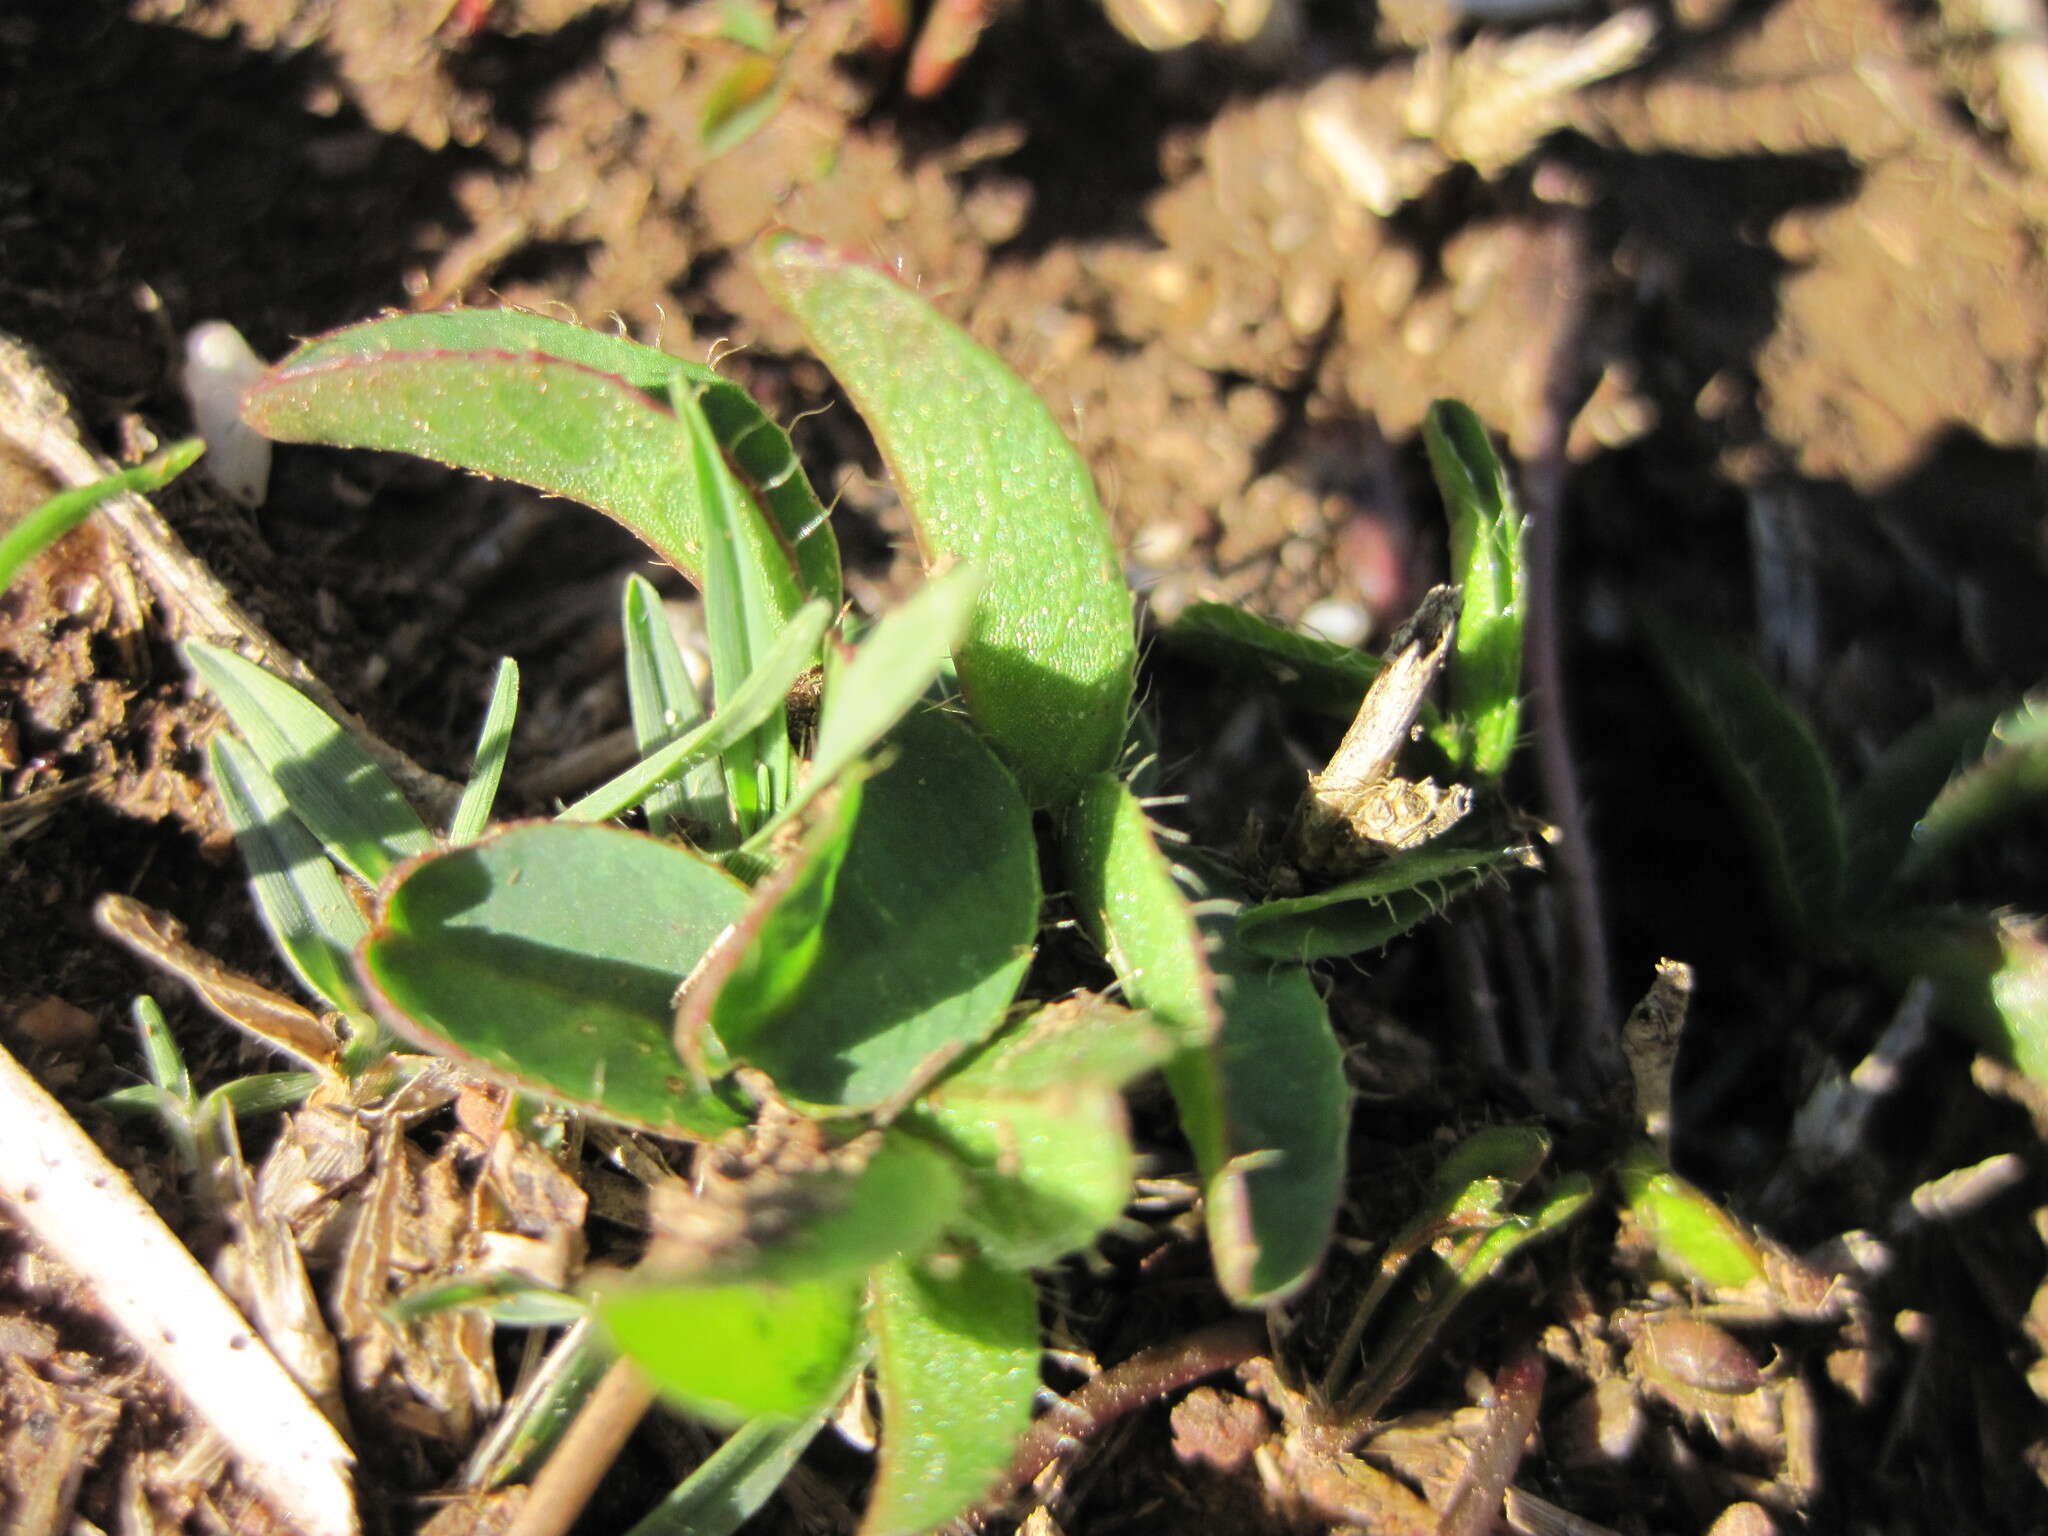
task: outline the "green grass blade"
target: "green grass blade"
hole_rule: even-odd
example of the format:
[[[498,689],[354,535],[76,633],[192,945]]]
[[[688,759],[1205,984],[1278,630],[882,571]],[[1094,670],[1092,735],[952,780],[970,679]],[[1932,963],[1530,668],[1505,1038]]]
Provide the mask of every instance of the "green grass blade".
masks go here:
[[[1901,880],[1915,880],[1966,843],[2037,804],[2048,794],[2048,700],[2030,698],[2000,717],[1990,731],[1991,740],[1980,761],[1959,773],[1941,789],[1914,830],[1912,845],[1900,871]]]
[[[430,832],[393,783],[354,737],[292,686],[239,655],[205,641],[190,640],[183,647],[187,661],[215,695],[237,731],[297,817],[331,855],[368,884],[376,885],[402,860],[430,851],[435,845]]]
[[[1513,868],[1530,866],[1536,857],[1530,844],[1475,849],[1428,846],[1393,854],[1361,876],[1312,895],[1271,901],[1246,908],[1239,916],[1237,940],[1246,950],[1270,958],[1306,962],[1378,949],[1421,923],[1439,916],[1450,903]]]
[[[449,843],[459,845],[477,840],[488,827],[510,745],[517,708],[519,677],[518,664],[509,657],[501,659],[481,731],[472,778],[462,794],[449,829]]]
[[[824,1423],[825,1414],[816,1412],[798,1419],[754,1418],[743,1424],[658,1505],[627,1532],[627,1536],[728,1536],[763,1508],[789,1474]]]
[[[794,318],[865,417],[917,526],[920,546],[929,562],[957,560],[979,566],[988,581],[955,661],[969,710],[1017,775],[1034,806],[1064,802],[1089,775],[1115,764],[1124,739],[1135,661],[1132,601],[1086,466],[1044,405],[1014,373],[885,271],[784,236],[763,245],[757,267],[771,294]]]
[[[748,530],[762,525],[762,516],[726,463],[697,401],[680,386],[672,397],[704,511],[704,593],[707,634],[715,701],[721,707],[772,647],[786,617],[777,609],[771,570],[749,556]],[[749,836],[786,802],[793,786],[794,764],[783,709],[777,706],[754,732],[725,753],[725,778],[739,835]]]
[[[678,376],[703,390],[702,409],[730,462],[772,515],[754,555],[765,561],[778,549],[794,573],[779,606],[786,615],[805,597],[822,597],[835,612],[841,600],[838,552],[825,515],[784,434],[743,390],[710,370],[623,339],[540,316],[507,311],[459,310],[370,321],[312,339],[279,363],[248,393],[243,412],[250,425],[276,439],[403,451],[514,480],[581,501],[622,523],[693,580],[701,579],[702,515],[689,465],[673,448],[673,416],[665,395]]]
[[[1761,862],[1768,887],[1783,919],[1808,936],[1826,936],[1841,918],[1846,857],[1843,826],[1834,780],[1814,732],[1751,662],[1724,646],[1659,616],[1645,614],[1642,619],[1683,719],[1713,766]]]
[[[805,782],[750,842],[749,852],[762,852],[775,830],[836,781],[904,718],[945,669],[950,651],[966,633],[980,587],[979,577],[971,567],[958,567],[930,580],[902,606],[881,618],[847,660],[836,648],[827,652],[823,705],[814,755]]]
[[[189,1109],[197,1105],[188,1069],[159,1005],[150,996],[142,995],[133,1000],[132,1014],[142,1042],[151,1080],[155,1086]]]
[[[1462,606],[1448,678],[1452,761],[1458,769],[1495,782],[1505,770],[1518,741],[1526,580],[1523,553],[1523,520],[1503,468],[1477,415],[1457,401],[1439,400],[1425,414],[1422,436],[1450,520],[1451,580],[1461,588]]]
[[[209,743],[211,778],[249,873],[258,913],[277,951],[308,991],[327,1005],[364,1021],[370,1016],[369,999],[356,978],[353,951],[368,932],[367,921],[316,841],[289,809],[283,794],[251,750],[231,736],[220,732]]]
[[[1166,648],[1270,689],[1288,706],[1311,710],[1350,723],[1382,665],[1377,657],[1318,637],[1298,634],[1239,608],[1221,603],[1191,603],[1160,634]],[[1426,701],[1420,718],[1427,724],[1437,720],[1433,704]]]
[[[23,566],[79,524],[106,500],[125,492],[149,494],[165,487],[204,453],[204,443],[198,438],[188,438],[170,445],[138,464],[83,487],[59,492],[19,519],[0,539],[0,593],[8,589]]]
[[[883,1421],[876,1480],[859,1536],[920,1536],[963,1513],[989,1492],[1028,1427],[1037,1386],[1040,1344],[1036,1291],[1027,1274],[995,1267],[978,1256],[961,1255],[942,1274],[936,1266],[903,1259],[875,1271],[868,1318],[876,1340],[876,1369]]]
[[[642,758],[648,758],[701,723],[705,713],[655,587],[642,576],[628,577],[622,594],[621,619],[631,720]],[[661,835],[677,835],[691,828],[710,829],[702,839],[708,846],[728,846],[738,838],[728,825],[729,815],[721,773],[709,762],[687,771],[680,782],[668,782],[649,795],[643,806],[650,829]]]
[[[833,613],[822,601],[813,600],[800,610],[776,637],[767,654],[714,716],[639,764],[587,794],[558,814],[557,821],[592,822],[618,817],[642,802],[650,792],[697,764],[714,759],[759,729],[762,721],[779,712],[792,684],[813,665]]]
[[[1842,807],[1848,863],[1844,894],[1855,909],[1866,912],[1885,904],[1913,851],[1915,830],[1937,797],[1957,774],[1983,757],[1999,718],[1999,708],[1987,700],[1969,699],[1942,707],[1913,725],[1883,751]]]

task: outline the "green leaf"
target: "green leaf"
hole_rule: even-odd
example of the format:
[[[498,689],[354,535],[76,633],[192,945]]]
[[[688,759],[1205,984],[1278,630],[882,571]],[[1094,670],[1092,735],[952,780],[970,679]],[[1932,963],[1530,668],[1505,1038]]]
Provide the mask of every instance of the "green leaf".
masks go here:
[[[272,368],[245,396],[244,418],[253,428],[279,440],[398,450],[514,480],[586,503],[622,523],[694,581],[701,575],[703,513],[689,459],[678,450],[674,415],[665,394],[678,379],[703,388],[702,409],[730,463],[770,515],[749,552],[763,568],[784,573],[779,613],[786,618],[804,596],[823,598],[835,612],[840,602],[838,554],[826,518],[783,433],[745,392],[708,369],[626,340],[535,315],[506,311],[462,310],[368,321],[309,341]]]
[[[1080,918],[1103,947],[1128,997],[1174,1034],[1181,1049],[1164,1069],[1207,1192],[1205,1212],[1219,1279],[1228,1297],[1241,1306],[1269,1305],[1305,1284],[1326,1246],[1341,1188],[1349,1108],[1340,1055],[1319,996],[1304,971],[1271,969],[1228,944],[1236,903],[1212,899],[1207,924],[1199,923],[1181,883],[1195,878],[1163,857],[1141,807],[1124,784],[1105,774],[1087,784],[1062,823],[1067,875]]]
[[[1350,722],[1382,665],[1377,657],[1318,637],[1298,634],[1234,606],[1200,601],[1189,605],[1160,634],[1167,649],[1192,657],[1225,672],[1255,681],[1276,692],[1284,703]],[[1421,717],[1426,723],[1435,721],[1434,705],[1425,702]]]
[[[509,750],[517,707],[519,676],[518,664],[509,657],[501,659],[481,731],[472,778],[462,794],[449,829],[449,843],[458,845],[474,841],[487,830]]]
[[[961,1206],[964,1185],[957,1164],[946,1153],[893,1129],[883,1133],[864,1166],[850,1173],[834,1170],[808,1175],[778,1175],[765,1181],[766,1235],[748,1234],[735,1261],[719,1254],[689,1254],[690,1260],[706,1264],[708,1280],[755,1280],[784,1285],[806,1279],[865,1276],[873,1267],[899,1257],[915,1258],[931,1251]],[[658,1273],[659,1244],[642,1267]]]
[[[619,1350],[633,1359],[666,1398],[715,1422],[732,1423],[759,1416],[801,1419],[821,1410],[842,1392],[862,1345],[862,1279],[842,1274],[778,1285],[755,1279],[721,1284],[621,1282],[598,1293],[596,1314]]]
[[[290,810],[335,858],[368,884],[377,884],[402,861],[433,849],[434,838],[401,793],[352,735],[289,684],[232,652],[202,640],[189,640],[182,649],[190,665],[211,690],[258,761],[275,782]]]
[[[652,1511],[630,1529],[626,1536],[729,1536],[763,1507],[791,1472],[823,1424],[825,1415],[816,1411],[800,1419],[753,1418],[739,1427]]]
[[[849,779],[822,805],[794,855],[754,888],[754,900],[747,913],[721,944],[720,953],[694,978],[677,1011],[678,1040],[689,1039],[710,1058],[730,1060],[725,1038],[744,1039],[764,1021],[775,1019],[793,1004],[816,968],[824,949],[826,926],[858,818],[865,785]]]
[[[1420,923],[1440,915],[1449,903],[1510,868],[1531,865],[1536,855],[1527,844],[1478,849],[1429,845],[1393,854],[1371,867],[1366,874],[1310,895],[1267,902],[1246,908],[1239,917],[1237,941],[1250,952],[1276,959],[1306,961],[1347,955],[1383,946]]]
[[[773,572],[762,562],[749,558],[749,540],[762,524],[762,514],[726,464],[698,403],[680,388],[671,394],[696,478],[698,496],[704,511],[704,586],[707,635],[715,698],[722,707],[770,652],[786,617],[780,610]],[[737,830],[744,838],[784,804],[793,786],[794,763],[783,708],[777,704],[750,737],[735,744],[724,755],[725,777]]]
[[[719,35],[726,40],[761,53],[771,52],[777,40],[774,9],[762,0],[722,0],[719,10]]]
[[[1664,1269],[1679,1279],[1720,1291],[1769,1283],[1762,1254],[1743,1226],[1697,1188],[1674,1173],[1652,1147],[1637,1143],[1616,1166],[1616,1176],[1628,1218],[1649,1244]]]
[[[1121,1090],[1128,1082],[1164,1063],[1174,1042],[1145,1016],[1095,998],[1083,998],[1045,1007],[982,1053],[973,1063],[921,1098],[902,1124],[936,1140],[966,1167],[970,1193],[959,1227],[991,1261],[1013,1270],[1043,1266],[1086,1246],[1119,1215],[1129,1199],[1135,1164]]]
[[[678,1136],[713,1136],[741,1122],[736,1112],[691,1081],[671,1042],[673,992],[745,903],[747,891],[721,869],[688,850],[615,828],[558,823],[521,824],[413,864],[385,895],[381,920],[362,950],[362,967],[385,1021],[408,1038],[521,1090],[640,1129]]]
[[[331,1008],[366,1019],[370,1013],[370,1002],[354,971],[353,951],[369,930],[361,911],[317,842],[286,806],[284,794],[247,747],[223,732],[209,742],[210,777],[247,868],[258,913],[275,949],[307,990]]]
[[[195,437],[177,441],[135,465],[88,485],[59,492],[24,515],[0,537],[0,594],[8,589],[23,566],[78,525],[105,501],[128,491],[147,495],[165,487],[204,453],[204,441]]]
[[[965,1512],[993,1487],[1029,1425],[1038,1379],[1039,1331],[1035,1291],[1028,1276],[969,1255],[921,1263],[898,1261],[875,1272],[868,1319],[876,1340],[876,1368],[883,1422],[876,1478],[860,1536],[918,1536]]]
[[[1204,1049],[1220,1029],[1221,1015],[1206,955],[1208,945],[1171,863],[1161,852],[1146,813],[1125,783],[1107,772],[1090,779],[1062,820],[1062,849],[1072,899],[1085,927],[1101,946],[1132,1004],[1147,1011],[1187,1049]]]
[[[797,613],[782,630],[767,653],[717,714],[560,812],[556,820],[564,822],[604,821],[627,812],[665,783],[714,758],[756,730],[762,720],[781,707],[791,685],[812,665],[832,613],[821,601],[813,600]]]
[[[955,652],[960,681],[972,715],[1014,770],[1034,806],[1062,802],[1091,774],[1114,764],[1123,740],[1135,666],[1132,602],[1086,467],[1044,406],[1013,372],[887,273],[791,236],[763,245],[757,267],[772,296],[794,317],[866,418],[913,518],[927,562],[958,560],[979,567],[987,577],[968,637]]]
[[[1959,773],[1941,789],[1913,832],[1913,844],[1901,871],[1901,879],[1915,879],[1966,843],[2048,798],[2048,701],[2029,699],[2001,716],[1991,730],[1991,741],[1979,762]]]
[[[1470,409],[1455,401],[1438,400],[1425,413],[1422,436],[1450,520],[1450,580],[1461,588],[1462,606],[1448,677],[1451,740],[1445,747],[1455,767],[1486,781],[1497,781],[1505,771],[1518,740],[1526,586],[1523,552],[1524,522],[1483,423]]]
[[[893,1098],[950,1055],[982,1041],[999,1025],[1029,963],[1040,896],[1030,815],[1011,777],[960,719],[927,708],[907,716],[885,741],[884,768],[866,783],[815,955],[795,993],[765,1012],[744,1011],[746,998],[719,996],[714,1028],[733,1058],[764,1070],[788,1097],[813,1104],[868,1109]],[[758,911],[748,919],[756,935],[767,930]]]
[[[1962,767],[1982,757],[1998,718],[1997,706],[1982,700],[1966,700],[1947,706],[1920,720],[1887,748],[1843,806],[1847,855],[1846,898],[1856,910],[1868,912],[1883,904],[1911,854],[1915,830],[1935,798]]]
[[[707,94],[699,119],[699,136],[706,159],[715,158],[739,146],[768,123],[787,99],[788,87],[779,61],[771,57],[757,56],[738,60],[721,75]]]
[[[638,574],[627,577],[622,594],[621,629],[625,652],[629,707],[637,745],[644,760],[702,723],[705,713],[655,587]],[[737,843],[737,832],[730,828],[722,776],[709,762],[652,792],[644,803],[649,829],[660,835],[677,835],[692,826],[712,829],[708,846]]]
[[[947,667],[948,653],[966,634],[981,583],[972,567],[958,567],[930,580],[898,608],[880,618],[847,660],[837,648],[826,652],[823,704],[814,754],[804,785],[754,840],[761,847],[777,826],[802,810],[811,798],[832,784],[901,721]]]
[[[1923,975],[1935,985],[1938,1016],[1984,1049],[2039,1082],[2048,1083],[2048,927],[2039,919],[1996,913],[1947,911],[1897,914],[1851,931],[1851,943],[1879,970],[1901,984]]]
[[[1645,627],[1683,717],[1728,794],[1764,868],[1768,887],[1784,919],[1808,935],[1826,936],[1841,914],[1845,856],[1843,827],[1833,778],[1813,731],[1751,662],[1716,642],[1655,615],[1643,615]]]
[[[1314,981],[1304,969],[1240,960],[1218,972],[1225,1023],[1210,1055],[1176,1062],[1168,1072],[1178,1103],[1220,1098],[1227,1158],[1207,1174],[1207,1223],[1217,1274],[1226,1294],[1241,1307],[1272,1306],[1306,1285],[1328,1244],[1343,1186],[1350,1113],[1342,1056]],[[1221,1089],[1181,1085],[1206,1065]]]

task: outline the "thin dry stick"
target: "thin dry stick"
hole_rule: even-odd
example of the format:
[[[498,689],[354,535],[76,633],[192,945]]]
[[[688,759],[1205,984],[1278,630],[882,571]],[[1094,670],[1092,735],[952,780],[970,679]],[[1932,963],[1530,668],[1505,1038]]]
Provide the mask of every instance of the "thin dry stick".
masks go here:
[[[453,810],[460,791],[372,733],[316,676],[243,610],[217,578],[197,559],[147,499],[131,492],[111,497],[95,514],[124,535],[135,564],[163,607],[166,633],[173,641],[195,636],[224,644],[290,681],[348,729],[415,804],[442,816]],[[101,479],[116,467],[85,444],[62,390],[23,344],[0,332],[0,436],[62,485],[75,488]]]
[[[1523,478],[1528,527],[1529,604],[1525,638],[1530,705],[1545,812],[1559,833],[1552,851],[1560,874],[1571,961],[1565,1016],[1558,1031],[1565,1075],[1581,1093],[1595,1093],[1622,1072],[1597,867],[1572,754],[1564,691],[1559,608],[1559,557],[1570,425],[1585,390],[1582,354],[1587,311],[1582,230],[1575,219],[1559,224],[1556,236],[1568,243],[1568,255],[1558,266],[1567,274],[1560,299],[1568,308],[1545,386],[1541,428]]]
[[[629,1361],[621,1359],[609,1368],[531,1485],[527,1497],[504,1536],[563,1536],[581,1513],[599,1482],[608,1474],[628,1438],[652,1404],[655,1395],[645,1376]]]

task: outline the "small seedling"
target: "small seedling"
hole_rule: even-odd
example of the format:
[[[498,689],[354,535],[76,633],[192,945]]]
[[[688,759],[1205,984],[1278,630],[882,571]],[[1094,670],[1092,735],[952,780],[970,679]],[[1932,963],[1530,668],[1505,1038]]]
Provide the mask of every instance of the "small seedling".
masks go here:
[[[2048,710],[2035,698],[2007,707],[1967,700],[1942,709],[1906,732],[1873,766],[1853,793],[1843,795],[1812,730],[1750,660],[1669,620],[1651,619],[1646,626],[1682,714],[1719,777],[1755,854],[1780,927],[1803,942],[1857,954],[1902,984],[1924,975],[1934,984],[1940,1014],[1982,1046],[2038,1080],[2048,1080],[2048,944],[2040,922],[1999,912],[1932,905],[1915,893],[1928,877],[1972,840],[2039,801],[2048,783]]]
[[[543,822],[490,824],[517,685],[502,672],[469,790],[446,830],[429,827],[342,727],[253,663],[200,643],[186,651],[240,733],[215,739],[213,775],[251,866],[262,916],[300,981],[345,1022],[348,1070],[362,1071],[397,1038],[592,1120],[700,1144],[694,1186],[655,1192],[656,1241],[634,1269],[589,1276],[583,1299],[605,1335],[675,1405],[742,1430],[721,1472],[762,1496],[852,1381],[871,1368],[883,1418],[867,1536],[909,1536],[961,1515],[996,1485],[1031,1420],[1040,1348],[1035,1270],[1089,1246],[1124,1208],[1135,1168],[1121,1089],[1162,1067],[1198,1162],[1218,1282],[1238,1306],[1269,1307],[1307,1283],[1327,1242],[1342,1183],[1349,1106],[1339,1049],[1314,980],[1296,959],[1383,944],[1522,851],[1401,836],[1334,890],[1251,907],[1189,854],[1172,860],[1121,774],[1137,658],[1131,597],[1086,469],[1045,408],[1011,372],[885,272],[790,238],[763,247],[758,271],[866,416],[915,523],[932,578],[853,644],[841,626],[838,551],[784,432],[729,380],[650,349],[524,313],[458,312],[377,320],[307,342],[249,389],[244,418],[274,438],[411,451],[580,499],[621,521],[704,590],[713,696],[704,714],[643,582],[625,594],[629,689],[643,762]],[[1378,693],[1374,783],[1392,786],[1430,675],[1448,669],[1454,710],[1432,720],[1448,765],[1492,796],[1513,741],[1520,648],[1519,525],[1484,433],[1461,407],[1433,411],[1431,450],[1450,497],[1466,614],[1457,646],[1434,619],[1423,667],[1395,703]],[[1033,812],[1048,813],[1066,890],[1131,1006],[1083,994],[1048,1003],[1031,978],[1045,902]],[[791,686],[818,668],[816,736],[800,762],[786,718]],[[1252,650],[1292,643],[1247,617]],[[1354,708],[1371,666],[1346,657]]]

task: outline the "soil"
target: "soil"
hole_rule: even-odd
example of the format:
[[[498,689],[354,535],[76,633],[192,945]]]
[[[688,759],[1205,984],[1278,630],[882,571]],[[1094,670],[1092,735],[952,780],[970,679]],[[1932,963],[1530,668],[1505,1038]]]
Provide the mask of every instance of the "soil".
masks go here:
[[[1795,939],[1768,917],[1722,801],[1651,664],[1635,615],[1661,611],[1748,639],[1851,781],[1910,724],[1957,697],[2014,698],[2048,674],[2048,165],[2032,164],[1995,39],[1973,12],[1861,0],[1676,0],[1633,65],[1544,102],[1499,57],[1532,23],[1279,0],[1258,37],[1149,53],[1080,0],[1009,4],[940,94],[917,99],[852,0],[790,5],[772,15],[782,103],[736,147],[706,148],[705,111],[746,54],[714,0],[108,0],[0,14],[0,327],[36,349],[92,448],[119,460],[188,429],[176,375],[184,331],[226,317],[262,352],[382,309],[499,301],[608,325],[730,373],[786,423],[837,520],[855,602],[873,609],[913,578],[906,525],[860,424],[750,274],[748,248],[783,226],[886,261],[1039,388],[1089,460],[1153,623],[1207,597],[1364,639],[1398,623],[1445,563],[1417,433],[1430,400],[1462,398],[1500,435],[1556,554],[1557,695],[1576,767],[1616,1009],[1672,954],[1700,976],[1675,1118],[1680,1167],[1793,1247],[1869,1227],[1894,1248],[1871,1292],[1873,1386],[1846,1384],[1834,1330],[1778,1326],[1748,1336],[1818,1403],[1812,1475],[1665,1407],[1662,1456],[1603,1462],[1572,1437],[1598,1372],[1563,1368],[1570,1319],[1613,1303],[1612,1221],[1534,1266],[1395,1403],[1406,1414],[1462,1404],[1461,1371],[1498,1368],[1510,1337],[1550,1329],[1551,1387],[1520,1485],[1618,1531],[1698,1531],[1749,1491],[1789,1530],[2042,1529],[2048,1518],[2043,1350],[2043,1151],[2026,1113],[1973,1083],[1967,1042],[1938,1037],[1879,1114],[1853,1170],[1803,1184],[1782,1177],[1794,1112],[1870,1049],[1899,1000],[1896,986]],[[220,961],[279,986],[201,768],[212,712],[186,686],[162,603],[111,526],[90,522],[0,601],[0,1035],[211,1261],[221,1244],[147,1121],[115,1120],[95,1099],[138,1078],[128,1000],[154,987],[203,1086],[276,1065],[93,929],[93,901],[113,890],[176,914]],[[644,554],[601,518],[404,460],[281,449],[265,503],[248,512],[192,474],[157,499],[178,536],[279,643],[427,774],[461,776],[499,654],[525,669],[510,808],[544,809],[564,750],[622,725],[615,594]],[[1293,1325],[1324,1345],[1451,1128],[1557,1106],[1541,1061],[1596,978],[1559,935],[1584,916],[1560,883],[1519,885],[1326,986],[1362,1092],[1343,1240]],[[77,1287],[10,1230],[0,1261],[0,1509],[7,1531],[264,1529],[260,1509]],[[1184,825],[1228,846],[1254,804],[1274,820],[1332,732],[1163,656],[1148,683]],[[1050,1512],[1068,1533],[1338,1519],[1276,1509],[1253,1470],[1180,1454],[1163,1406],[1072,1471]],[[498,1382],[428,1412],[404,1361],[349,1405],[376,1470],[361,1481],[369,1530],[421,1529],[490,1415]],[[1062,1281],[1075,1347],[1108,1363],[1213,1313],[1199,1249],[1132,1255]],[[2048,841],[2038,817],[1972,856],[1941,895],[2048,911]],[[865,1472],[854,1452],[825,1445],[763,1520],[775,1530],[844,1529]],[[622,1530],[703,1448],[673,1425],[649,1430],[582,1529]],[[1922,1182],[2002,1153],[2020,1173],[1985,1203],[1914,1226],[1896,1213]],[[1465,1032],[1473,976],[1495,975],[1526,1031],[1490,1060]],[[54,489],[53,470],[18,439],[0,461],[4,521]],[[429,1122],[411,1156],[424,1189],[458,1138]],[[1555,7],[1541,24],[1581,38],[1601,17]],[[1514,784],[1534,811],[1563,820],[1532,768]],[[435,1530],[487,1528],[454,1504]]]

